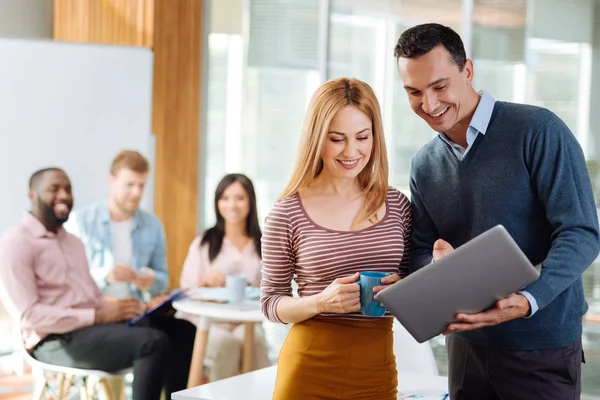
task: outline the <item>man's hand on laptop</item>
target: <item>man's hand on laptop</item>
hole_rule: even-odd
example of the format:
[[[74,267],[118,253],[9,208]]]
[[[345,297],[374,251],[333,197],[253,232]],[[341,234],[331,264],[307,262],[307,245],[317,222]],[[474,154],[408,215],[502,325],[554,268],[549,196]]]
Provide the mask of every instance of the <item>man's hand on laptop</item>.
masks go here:
[[[511,320],[524,317],[530,314],[530,304],[525,295],[513,293],[507,297],[498,301],[492,308],[477,314],[457,314],[456,318],[457,322],[448,325],[447,329],[443,334],[445,335],[458,332],[469,331],[486,327],[494,326]]]
[[[442,239],[438,239],[434,244],[433,247],[432,260],[433,262],[437,261],[442,258],[454,251],[454,250],[453,246],[449,244],[449,243]]]
[[[378,294],[388,286],[400,280],[401,279],[399,275],[397,274],[392,274],[388,276],[381,279],[382,286],[377,286],[373,288],[374,293],[375,291],[374,299],[377,300],[378,298]],[[382,303],[381,304],[382,306],[386,306]]]
[[[133,319],[144,312],[145,304],[138,299],[134,298],[126,298],[106,302],[95,310],[95,317],[94,324],[102,324],[119,322]]]

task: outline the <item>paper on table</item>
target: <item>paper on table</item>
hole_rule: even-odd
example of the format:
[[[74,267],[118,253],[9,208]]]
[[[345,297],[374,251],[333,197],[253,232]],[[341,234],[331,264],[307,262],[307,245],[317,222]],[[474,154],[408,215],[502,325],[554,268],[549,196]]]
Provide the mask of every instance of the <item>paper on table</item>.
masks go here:
[[[244,300],[244,301],[237,303],[232,304],[228,303],[219,303],[221,308],[226,309],[242,311],[252,310],[256,310],[260,309],[260,301],[256,300]]]
[[[191,290],[188,294],[188,298],[194,300],[207,301],[220,302],[227,303],[229,296],[226,288],[215,288],[205,287]],[[260,289],[255,287],[247,287],[246,290],[245,297],[247,300],[256,299],[260,298]]]
[[[413,400],[411,399],[430,400],[450,400],[446,392],[438,390],[430,389],[423,390],[414,391],[406,392],[398,392],[398,399],[408,399]]]

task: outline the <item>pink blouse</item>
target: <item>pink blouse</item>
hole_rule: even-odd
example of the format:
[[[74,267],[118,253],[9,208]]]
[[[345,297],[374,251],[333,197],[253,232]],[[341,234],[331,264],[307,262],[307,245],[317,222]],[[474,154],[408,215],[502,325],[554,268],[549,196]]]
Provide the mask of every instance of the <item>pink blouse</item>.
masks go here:
[[[209,261],[208,252],[208,245],[199,246],[201,238],[197,237],[190,246],[184,264],[180,279],[180,287],[184,289],[197,287],[201,277],[211,269],[217,269],[223,271],[226,275],[233,274],[243,275],[250,281],[252,285],[256,285],[260,281],[261,259],[256,250],[253,241],[250,241],[242,251],[237,248],[226,238],[224,238],[220,252],[213,261]]]
[[[37,218],[29,213],[25,213],[19,224],[7,231],[0,241],[0,281],[5,291],[8,309],[19,322],[26,349],[30,349],[50,334],[62,334],[93,325],[96,309],[106,302],[91,275],[83,243],[76,237],[61,228],[55,233],[49,232]]]

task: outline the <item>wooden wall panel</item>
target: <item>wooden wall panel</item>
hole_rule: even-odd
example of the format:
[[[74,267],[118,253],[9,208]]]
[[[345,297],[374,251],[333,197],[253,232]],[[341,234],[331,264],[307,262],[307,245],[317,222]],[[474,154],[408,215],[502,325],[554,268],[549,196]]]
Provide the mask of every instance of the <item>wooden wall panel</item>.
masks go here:
[[[173,285],[178,286],[180,272],[190,244],[197,234],[198,208],[198,163],[199,156],[201,60],[202,40],[202,0],[155,0],[154,51],[153,130],[156,136],[156,149],[155,192],[154,205],[157,216],[163,221],[167,235],[168,260]]]
[[[152,125],[156,140],[155,154],[154,211],[164,224],[167,240],[167,258],[170,274],[171,287],[177,287],[182,266],[190,244],[197,234],[198,208],[198,170],[199,160],[201,60],[202,46],[203,0],[54,0],[55,14],[54,18],[55,40],[151,47],[154,54]]]
[[[152,47],[154,16],[154,0],[54,0],[54,38],[57,40],[87,43],[96,43]]]

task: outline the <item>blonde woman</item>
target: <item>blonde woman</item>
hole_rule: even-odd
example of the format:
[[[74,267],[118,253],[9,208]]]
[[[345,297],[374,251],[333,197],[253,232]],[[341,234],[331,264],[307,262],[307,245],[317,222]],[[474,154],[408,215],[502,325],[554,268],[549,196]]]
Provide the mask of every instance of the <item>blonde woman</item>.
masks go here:
[[[389,285],[408,273],[408,255],[411,232],[411,216],[408,198],[388,185],[388,166],[379,104],[370,86],[360,80],[343,78],[328,81],[318,89],[311,100],[304,124],[298,159],[290,181],[267,218],[262,240],[263,263],[261,288],[263,311],[270,321],[294,324],[280,352],[274,399],[342,398],[347,399],[391,400],[396,398],[397,375],[393,350],[392,317],[388,314],[378,318],[360,314],[359,286],[356,282],[361,271],[372,270],[390,273],[381,283]],[[299,286],[299,298],[292,297],[291,283],[293,277]],[[386,286],[378,286],[373,291],[378,292]]]

